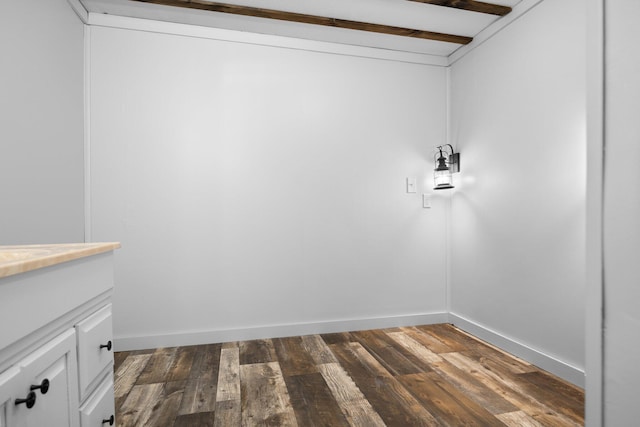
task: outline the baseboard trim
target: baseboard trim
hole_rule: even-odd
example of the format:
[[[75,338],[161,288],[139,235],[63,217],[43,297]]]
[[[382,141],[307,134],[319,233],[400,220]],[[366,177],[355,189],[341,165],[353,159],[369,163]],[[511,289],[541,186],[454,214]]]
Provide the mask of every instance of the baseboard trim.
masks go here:
[[[383,317],[293,324],[286,324],[230,329],[189,332],[143,336],[115,336],[114,341],[115,351],[127,351],[153,348],[181,346],[246,340],[329,333],[429,324],[444,323],[448,322],[449,316],[447,312],[438,312]]]
[[[569,382],[582,388],[585,388],[585,372],[580,369],[534,349],[526,345],[454,313],[449,313],[449,322],[468,333],[529,362]]]
[[[270,338],[363,330],[443,323],[451,323],[469,333],[568,381],[582,388],[585,386],[585,375],[584,371],[541,352],[468,319],[454,313],[438,312],[384,317],[292,324],[285,324],[216,330],[196,331],[157,335],[135,336],[115,336],[114,341],[114,351],[127,351],[154,348],[182,346]]]

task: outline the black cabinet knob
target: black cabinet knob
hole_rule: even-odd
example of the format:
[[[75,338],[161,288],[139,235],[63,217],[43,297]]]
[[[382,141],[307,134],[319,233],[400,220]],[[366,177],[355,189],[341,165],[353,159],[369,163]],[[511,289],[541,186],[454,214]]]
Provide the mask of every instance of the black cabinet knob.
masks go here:
[[[37,390],[39,389],[40,390],[42,394],[46,394],[49,390],[50,384],[49,380],[45,378],[46,379],[43,379],[40,385],[31,385],[30,388],[31,391]]]
[[[100,345],[100,349],[105,348],[109,351],[111,351],[112,347],[112,341],[110,340],[106,343],[108,344],[102,344]]]
[[[102,424],[106,424],[107,422],[111,427],[114,423],[115,419],[114,420],[114,415],[111,415],[109,419],[104,419],[102,420]]]
[[[31,391],[27,396],[25,399],[16,399],[15,401],[15,405],[19,405],[23,403],[25,403],[27,408],[32,408],[35,404],[36,400],[36,396],[35,392]]]

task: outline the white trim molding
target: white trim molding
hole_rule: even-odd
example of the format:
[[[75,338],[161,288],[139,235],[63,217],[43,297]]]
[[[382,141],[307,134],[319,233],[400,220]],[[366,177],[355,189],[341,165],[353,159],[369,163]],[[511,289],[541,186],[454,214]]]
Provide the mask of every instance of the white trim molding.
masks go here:
[[[302,39],[216,28],[146,19],[94,13],[89,13],[88,25],[140,31],[232,42],[283,48],[366,58],[444,67],[448,66],[448,58],[440,56],[343,44]]]
[[[67,0],[70,6],[74,11],[83,23],[86,24],[88,23],[89,15],[88,11],[85,8],[80,1],[81,0]]]
[[[180,333],[145,336],[116,336],[114,340],[115,351],[124,351],[154,348],[192,345],[271,338],[363,330],[443,323],[448,323],[448,313],[443,312],[428,313],[382,317],[293,324],[286,324],[217,330],[195,331]]]
[[[92,226],[91,191],[91,146],[90,142],[91,138],[91,113],[90,109],[91,105],[91,27],[85,24],[84,29],[84,225],[84,242],[92,242]]]
[[[587,7],[587,61],[586,65],[587,79],[587,143],[586,224],[586,296],[585,325],[586,334],[585,345],[585,368],[587,373],[585,388],[585,426],[590,427],[604,426],[604,392],[604,286],[603,207],[604,199],[605,107],[605,9],[604,0],[589,0]]]
[[[261,339],[352,331],[445,323],[450,323],[480,339],[498,347],[580,387],[584,387],[585,381],[584,371],[559,360],[456,314],[444,312],[428,313],[372,318],[352,319],[292,324],[284,324],[227,329],[192,331],[158,335],[136,336],[116,336],[114,340],[115,351],[125,351],[167,347],[195,345]]]
[[[582,388],[585,386],[585,372],[578,368],[528,346],[516,340],[499,333],[454,313],[449,313],[449,320],[452,324],[468,333],[529,362],[553,374]]]

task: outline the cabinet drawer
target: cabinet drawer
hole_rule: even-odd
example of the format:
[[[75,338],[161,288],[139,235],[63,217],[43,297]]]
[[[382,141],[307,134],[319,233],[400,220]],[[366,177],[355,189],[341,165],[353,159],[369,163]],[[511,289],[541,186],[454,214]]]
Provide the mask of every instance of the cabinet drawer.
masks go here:
[[[113,363],[112,332],[112,322],[111,305],[109,304],[76,325],[77,338],[78,342],[78,367],[80,391],[80,400],[83,401],[90,391],[90,388],[104,369]]]
[[[82,427],[101,427],[111,425],[115,425],[115,420],[111,424],[110,420],[115,416],[115,411],[113,381],[112,377],[108,376],[98,387],[80,410],[81,424]]]

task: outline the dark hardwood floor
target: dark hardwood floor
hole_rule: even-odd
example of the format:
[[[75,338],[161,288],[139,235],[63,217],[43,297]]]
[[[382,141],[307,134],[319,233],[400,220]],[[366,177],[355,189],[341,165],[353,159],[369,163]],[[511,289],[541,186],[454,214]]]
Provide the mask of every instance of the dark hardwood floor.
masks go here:
[[[435,325],[261,340],[115,353],[115,378],[116,417],[118,426],[301,426],[365,426],[576,426],[584,424],[584,394],[583,390],[475,338],[450,325]]]

